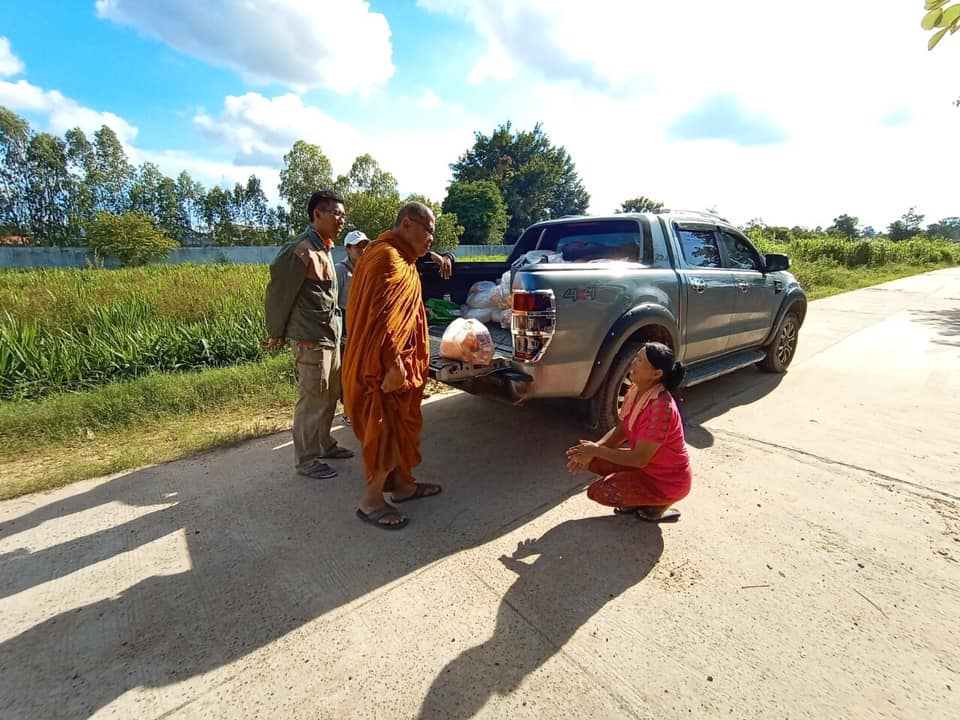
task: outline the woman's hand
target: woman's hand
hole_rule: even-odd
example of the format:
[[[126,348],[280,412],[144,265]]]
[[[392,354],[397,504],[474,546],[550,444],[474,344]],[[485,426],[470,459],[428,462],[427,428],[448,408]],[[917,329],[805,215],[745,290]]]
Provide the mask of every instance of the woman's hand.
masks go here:
[[[573,472],[577,472],[571,467],[578,464],[581,468],[586,466],[596,456],[600,446],[594,442],[586,440],[581,440],[579,444],[568,449],[566,453],[568,460],[568,468]]]
[[[571,459],[567,463],[567,468],[570,473],[574,474],[582,471],[587,466],[582,463]]]

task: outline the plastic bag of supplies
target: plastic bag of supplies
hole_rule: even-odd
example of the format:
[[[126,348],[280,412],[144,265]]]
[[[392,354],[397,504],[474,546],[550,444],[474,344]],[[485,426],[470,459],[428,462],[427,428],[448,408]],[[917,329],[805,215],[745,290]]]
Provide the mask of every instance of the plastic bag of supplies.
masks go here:
[[[444,358],[461,361],[477,365],[489,365],[492,361],[494,350],[494,343],[489,330],[481,321],[471,318],[457,318],[445,329],[441,342],[440,355]]]

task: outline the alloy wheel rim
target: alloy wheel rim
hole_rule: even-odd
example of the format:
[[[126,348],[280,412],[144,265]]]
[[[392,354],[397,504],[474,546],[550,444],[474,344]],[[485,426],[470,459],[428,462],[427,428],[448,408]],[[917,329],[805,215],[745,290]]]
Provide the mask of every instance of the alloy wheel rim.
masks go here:
[[[781,364],[786,365],[790,360],[795,351],[796,341],[796,327],[793,321],[787,321],[781,330],[777,350],[777,358]]]

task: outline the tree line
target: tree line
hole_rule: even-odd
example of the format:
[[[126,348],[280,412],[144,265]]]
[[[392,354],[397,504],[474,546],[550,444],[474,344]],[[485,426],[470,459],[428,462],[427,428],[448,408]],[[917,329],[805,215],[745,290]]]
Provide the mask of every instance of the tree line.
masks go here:
[[[27,121],[0,105],[0,236],[26,237],[34,245],[88,245],[139,263],[152,251],[159,257],[177,245],[270,245],[283,242],[306,224],[305,209],[310,193],[319,188],[333,188],[343,194],[348,215],[347,230],[358,229],[373,237],[391,226],[402,203],[416,199],[432,207],[438,219],[434,247],[445,249],[460,244],[512,244],[527,225],[546,219],[586,213],[590,199],[568,151],[552,143],[539,123],[532,130],[516,131],[508,121],[488,135],[476,131],[473,145],[451,164],[452,180],[442,201],[437,202],[417,193],[401,197],[396,178],[367,153],[356,158],[346,173],[335,176],[331,162],[319,146],[299,139],[283,157],[278,192],[285,204],[270,206],[260,179],[255,174],[231,187],[205,187],[184,171],[175,178],[167,177],[154,163],[131,164],[116,133],[106,125],[89,137],[77,127],[60,136],[32,130]],[[827,228],[772,227],[755,218],[745,227],[786,243],[794,238],[823,234],[855,239],[881,236],[872,227],[860,228],[857,216],[843,214]],[[922,228],[924,217],[913,208],[889,225],[885,235],[895,241],[923,235],[960,240],[960,217],[948,217]],[[638,212],[662,209],[664,204],[643,195],[624,201],[617,212]]]
[[[842,214],[835,218],[830,226],[810,228],[799,226],[788,227],[768,225],[760,218],[751,219],[742,228],[749,233],[758,233],[778,242],[786,243],[796,239],[822,236],[837,237],[850,240],[884,238],[897,242],[915,238],[946,239],[960,242],[960,216],[947,217],[923,227],[925,216],[917,212],[913,206],[901,216],[888,225],[885,232],[878,231],[871,226],[861,227],[858,216]],[[642,195],[624,201],[616,213],[645,212],[657,212],[665,209],[664,203]],[[716,207],[707,211],[717,214]]]
[[[432,206],[437,216],[436,247],[447,248],[459,244],[512,243],[526,225],[545,218],[585,212],[590,199],[565,148],[554,146],[538,124],[530,131],[514,131],[508,122],[489,136],[476,132],[475,144],[450,166],[454,178],[442,203],[416,193],[401,198],[396,178],[367,153],[356,158],[346,174],[335,175],[330,161],[319,146],[299,139],[283,157],[278,193],[286,203],[271,207],[260,179],[255,174],[231,187],[205,187],[184,170],[175,179],[165,175],[153,162],[132,165],[116,133],[105,124],[90,137],[77,127],[60,136],[34,131],[26,120],[0,105],[0,236],[24,237],[33,245],[56,246],[88,245],[96,241],[111,252],[118,252],[118,244],[106,242],[109,235],[137,236],[152,232],[150,240],[163,252],[176,245],[264,245],[280,243],[303,228],[308,196],[318,188],[334,188],[344,196],[349,229],[358,229],[373,237],[391,226],[402,203],[415,199]]]

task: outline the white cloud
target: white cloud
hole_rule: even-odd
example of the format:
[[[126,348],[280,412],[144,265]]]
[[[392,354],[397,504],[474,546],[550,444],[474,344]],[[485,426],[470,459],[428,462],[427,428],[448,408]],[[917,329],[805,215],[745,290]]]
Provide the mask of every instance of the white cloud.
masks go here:
[[[23,62],[13,54],[8,38],[4,36],[0,36],[0,77],[12,77],[24,72],[24,67]]]
[[[368,153],[397,178],[402,193],[417,192],[442,201],[450,175],[448,164],[471,145],[478,120],[465,114],[461,107],[444,101],[430,89],[415,99],[399,97],[393,101],[388,123],[381,123],[382,114],[378,112],[363,113],[362,125],[351,126],[341,122],[314,106],[305,105],[300,97],[291,93],[271,98],[251,92],[241,96],[227,96],[223,109],[216,117],[204,112],[198,113],[193,120],[203,134],[235,152],[237,170],[245,179],[254,165],[278,169],[281,165],[283,156],[298,139],[318,145],[331,161],[335,175],[346,173],[357,155]]]
[[[0,80],[0,105],[5,106],[15,111],[39,113],[46,116],[48,129],[55,134],[60,135],[75,127],[79,127],[86,133],[91,134],[105,125],[111,127],[117,135],[122,144],[129,147],[137,135],[138,129],[114,113],[97,111],[83,106],[55,90],[45,90],[21,80],[15,83]]]
[[[279,180],[279,173],[276,167],[252,165],[241,166],[236,164],[198,156],[192,153],[175,150],[153,150],[135,149],[132,158],[137,163],[152,162],[167,176],[175,178],[183,171],[187,171],[193,180],[199,182],[208,188],[217,185],[226,188],[231,188],[238,182],[245,184],[250,175],[256,175],[261,181],[262,187],[271,205],[280,203],[278,190]]]
[[[236,149],[236,163],[240,165],[260,164],[276,168],[281,166],[283,156],[296,140],[303,140],[319,145],[335,167],[348,167],[356,156],[363,153],[363,141],[357,132],[346,125],[335,120],[318,108],[304,105],[300,97],[291,93],[271,98],[253,92],[240,96],[226,96],[221,114],[214,118],[202,111],[193,118],[195,123],[205,135],[225,145]]]
[[[96,0],[98,17],[134,27],[184,53],[216,65],[236,70],[251,82],[261,84],[276,83],[296,89],[323,88],[343,94],[368,91],[387,82],[394,72],[389,26],[383,14],[371,12],[368,3],[360,0],[317,3],[312,0],[207,0],[201,3],[194,0]]]
[[[553,142],[567,147],[592,198],[591,212],[609,213],[627,198],[642,193],[678,207],[702,208],[713,205],[739,222],[758,216],[777,224],[827,225],[843,211],[860,216],[862,223],[883,227],[913,204],[932,219],[960,212],[943,169],[960,163],[960,150],[946,140],[956,132],[960,111],[950,105],[958,93],[949,72],[960,56],[960,41],[928,53],[916,6],[883,0],[866,12],[857,3],[811,0],[784,18],[774,15],[767,0],[663,2],[649,0],[628,4],[613,0],[595,0],[587,5],[566,0],[417,0],[420,7],[461,18],[478,33],[484,48],[467,78],[476,81],[498,80],[496,105],[485,109],[485,134],[507,118],[520,130],[541,122]],[[736,98],[727,115],[782,130],[782,144],[745,148],[730,141],[676,139],[668,132],[680,119],[718,97]],[[730,137],[718,116],[716,128],[699,136]],[[890,115],[891,107],[910,110]]]
[[[426,92],[415,101],[417,107],[424,108],[434,108],[442,106],[442,100],[433,91],[428,89]]]

